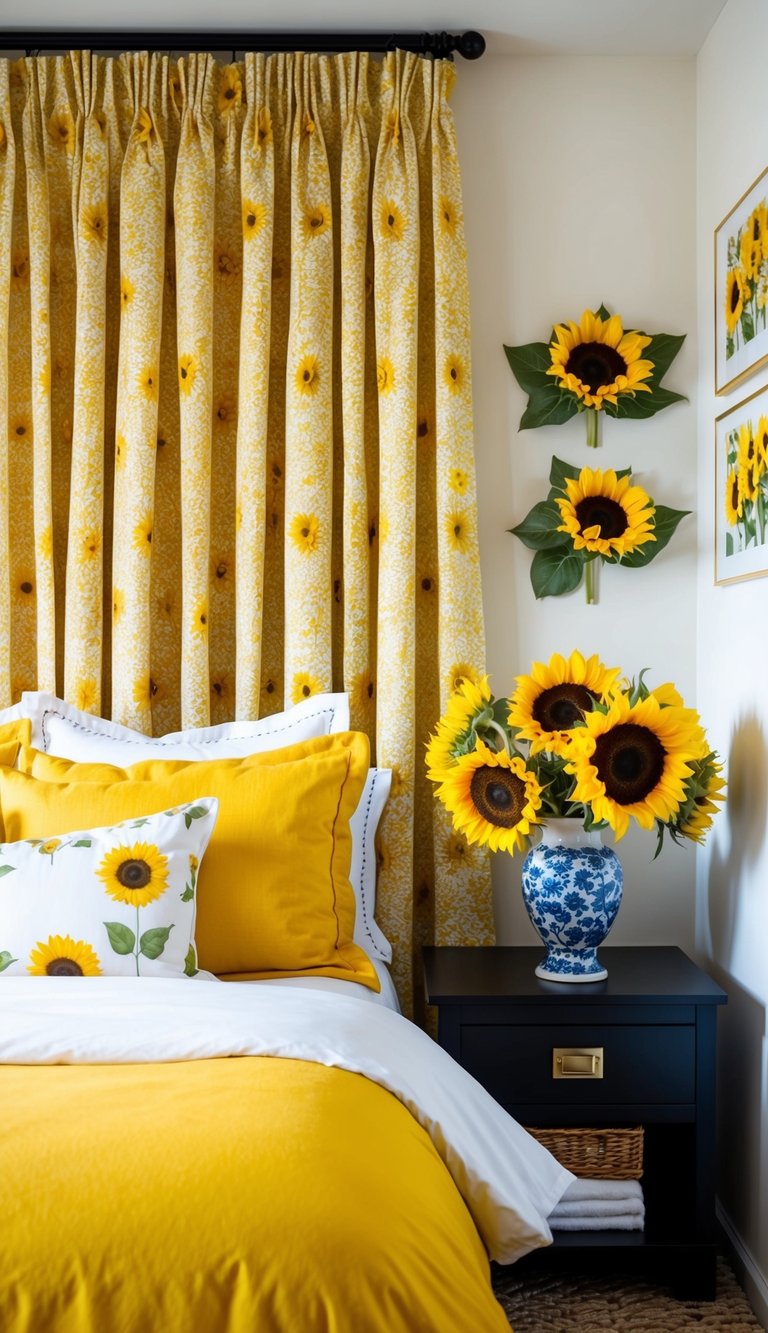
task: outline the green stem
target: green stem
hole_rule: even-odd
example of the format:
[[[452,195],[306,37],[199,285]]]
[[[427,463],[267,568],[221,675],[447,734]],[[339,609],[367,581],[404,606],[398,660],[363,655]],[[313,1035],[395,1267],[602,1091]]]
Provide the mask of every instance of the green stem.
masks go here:
[[[592,605],[597,604],[597,560],[590,560],[585,565],[585,579],[586,601],[588,605]]]
[[[140,975],[139,960],[139,945],[140,923],[139,907],[137,905],[136,910],[137,921],[136,938],[136,952],[135,956],[136,960],[136,971],[138,977]]]
[[[587,408],[585,411],[587,438],[586,442],[589,447],[598,447],[598,414],[596,408]]]
[[[508,756],[511,753],[508,738],[503,728],[493,720],[490,720],[486,725],[488,729],[492,730],[498,733],[502,740],[504,749]]]

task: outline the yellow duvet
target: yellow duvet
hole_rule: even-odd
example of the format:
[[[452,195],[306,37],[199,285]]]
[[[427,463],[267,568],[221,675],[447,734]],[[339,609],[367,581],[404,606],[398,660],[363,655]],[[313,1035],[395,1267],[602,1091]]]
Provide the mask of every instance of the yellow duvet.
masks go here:
[[[2,1193],[0,1216],[0,1330],[7,1333],[326,1333],[508,1333],[509,1326],[490,1289],[488,1257],[469,1212],[429,1136],[394,1095],[359,1074],[298,1060],[257,1056],[154,1064],[7,1066],[0,1068],[0,1178]]]

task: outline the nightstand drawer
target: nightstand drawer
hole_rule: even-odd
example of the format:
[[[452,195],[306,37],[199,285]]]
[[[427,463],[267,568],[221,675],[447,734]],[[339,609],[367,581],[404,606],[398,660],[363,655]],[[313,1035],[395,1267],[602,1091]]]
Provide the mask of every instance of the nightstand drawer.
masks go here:
[[[518,1106],[527,1103],[562,1105],[641,1103],[650,1104],[694,1103],[695,1099],[695,1028],[687,1025],[609,1027],[484,1025],[462,1024],[460,1062],[502,1104]],[[590,1070],[588,1077],[553,1077],[553,1053],[557,1047],[569,1052],[601,1050],[601,1058],[593,1062],[597,1077],[592,1074],[592,1060],[566,1059],[566,1068]]]

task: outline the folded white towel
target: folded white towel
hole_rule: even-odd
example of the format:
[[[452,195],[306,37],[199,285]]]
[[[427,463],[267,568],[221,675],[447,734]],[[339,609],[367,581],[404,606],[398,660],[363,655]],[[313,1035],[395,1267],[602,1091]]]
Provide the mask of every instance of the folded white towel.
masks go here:
[[[602,1199],[590,1199],[570,1200],[567,1190],[565,1195],[552,1211],[549,1218],[572,1216],[620,1216],[626,1214],[644,1213],[644,1204],[642,1198],[630,1197],[617,1198],[608,1200]]]
[[[598,1199],[635,1198],[643,1201],[643,1190],[638,1180],[621,1180],[590,1178],[577,1178],[567,1187],[560,1202],[587,1199]]]
[[[566,1230],[571,1231],[590,1230],[644,1230],[644,1213],[636,1213],[613,1216],[568,1216],[556,1218],[551,1216],[548,1220],[552,1230]]]

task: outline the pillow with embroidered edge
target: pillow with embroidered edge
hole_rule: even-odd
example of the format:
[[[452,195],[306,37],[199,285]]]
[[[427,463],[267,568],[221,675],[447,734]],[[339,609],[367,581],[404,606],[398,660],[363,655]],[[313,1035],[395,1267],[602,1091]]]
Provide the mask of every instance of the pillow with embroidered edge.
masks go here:
[[[350,822],[368,774],[369,743],[363,733],[337,733],[239,759],[197,760],[145,760],[123,769],[116,765],[78,764],[22,747],[19,772],[0,774],[0,814],[6,837],[34,836],[32,827],[50,806],[50,818],[77,820],[84,809],[129,801],[132,813],[141,802],[150,809],[166,801],[172,791],[176,800],[203,788],[220,799],[220,812],[199,890],[197,939],[201,965],[215,974],[235,979],[293,975],[328,975],[358,981],[378,991],[379,981],[365,949],[354,943],[355,898],[349,879],[351,844]],[[259,877],[268,895],[257,895]],[[274,778],[257,777],[275,769]]]
[[[195,977],[198,973],[195,939],[196,888],[199,871],[217,817],[218,800],[202,796],[184,805],[110,825],[70,831],[68,835],[16,840],[0,844],[0,975]]]

